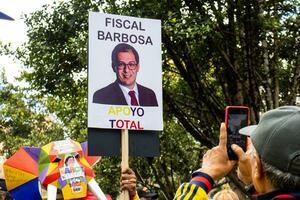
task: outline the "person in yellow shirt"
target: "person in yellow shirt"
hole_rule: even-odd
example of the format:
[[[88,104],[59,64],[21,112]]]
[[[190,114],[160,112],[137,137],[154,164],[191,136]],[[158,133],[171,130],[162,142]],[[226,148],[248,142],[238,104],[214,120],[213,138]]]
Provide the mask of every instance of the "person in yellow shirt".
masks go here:
[[[222,122],[220,130],[219,145],[207,151],[203,158],[202,167],[194,172],[193,171],[191,182],[182,184],[178,189],[175,195],[174,199],[192,200],[208,200],[208,192],[211,190],[215,180],[219,178],[223,177],[228,174],[236,163],[236,161],[232,161],[228,159],[226,143],[227,143],[227,134],[224,122],[223,124]]]

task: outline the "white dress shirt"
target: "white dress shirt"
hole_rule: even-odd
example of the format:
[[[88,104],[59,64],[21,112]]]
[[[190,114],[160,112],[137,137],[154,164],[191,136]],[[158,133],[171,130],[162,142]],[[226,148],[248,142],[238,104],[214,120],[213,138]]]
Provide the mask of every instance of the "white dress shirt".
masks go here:
[[[139,97],[138,99],[139,95],[137,85],[135,82],[134,88],[132,90],[120,84],[119,85],[122,91],[128,105],[131,105],[131,98],[129,94],[128,95],[129,91],[133,91],[135,92],[136,98],[138,102],[139,106],[140,105],[139,101]]]

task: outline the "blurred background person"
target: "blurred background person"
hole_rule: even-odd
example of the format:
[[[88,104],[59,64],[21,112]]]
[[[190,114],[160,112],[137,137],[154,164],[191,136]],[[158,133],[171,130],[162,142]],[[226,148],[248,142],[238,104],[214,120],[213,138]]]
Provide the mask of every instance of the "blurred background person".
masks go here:
[[[158,194],[147,187],[143,186],[145,187],[142,186],[140,187],[138,187],[137,190],[138,195],[140,199],[141,200],[156,200],[158,198]]]
[[[229,189],[226,189],[222,190],[218,192],[214,195],[213,200],[239,200],[239,199],[237,195],[235,192]]]

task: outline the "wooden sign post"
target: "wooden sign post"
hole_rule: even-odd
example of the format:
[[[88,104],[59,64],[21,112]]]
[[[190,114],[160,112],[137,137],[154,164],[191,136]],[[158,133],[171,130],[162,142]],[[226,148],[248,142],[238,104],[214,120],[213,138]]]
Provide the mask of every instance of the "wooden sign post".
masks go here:
[[[122,170],[129,167],[129,161],[128,163],[129,157],[129,142],[128,137],[129,139],[128,133],[128,129],[122,129],[121,132],[121,151],[122,149],[121,156],[122,154],[121,168]],[[125,190],[121,192],[121,200],[129,200],[129,191]]]

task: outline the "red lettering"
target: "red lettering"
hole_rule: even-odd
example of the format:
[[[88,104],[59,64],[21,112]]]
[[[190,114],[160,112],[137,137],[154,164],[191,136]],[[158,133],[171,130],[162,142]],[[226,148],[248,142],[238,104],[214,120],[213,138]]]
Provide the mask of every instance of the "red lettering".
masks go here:
[[[131,121],[129,120],[124,120],[125,124],[125,128],[128,129],[128,123]]]
[[[125,123],[121,120],[117,120],[116,123],[117,128],[123,128],[124,124]]]
[[[137,129],[136,125],[134,121],[132,121],[130,127],[130,129]]]
[[[143,130],[145,128],[141,127],[140,122],[140,121],[137,122],[138,128],[139,130]]]

